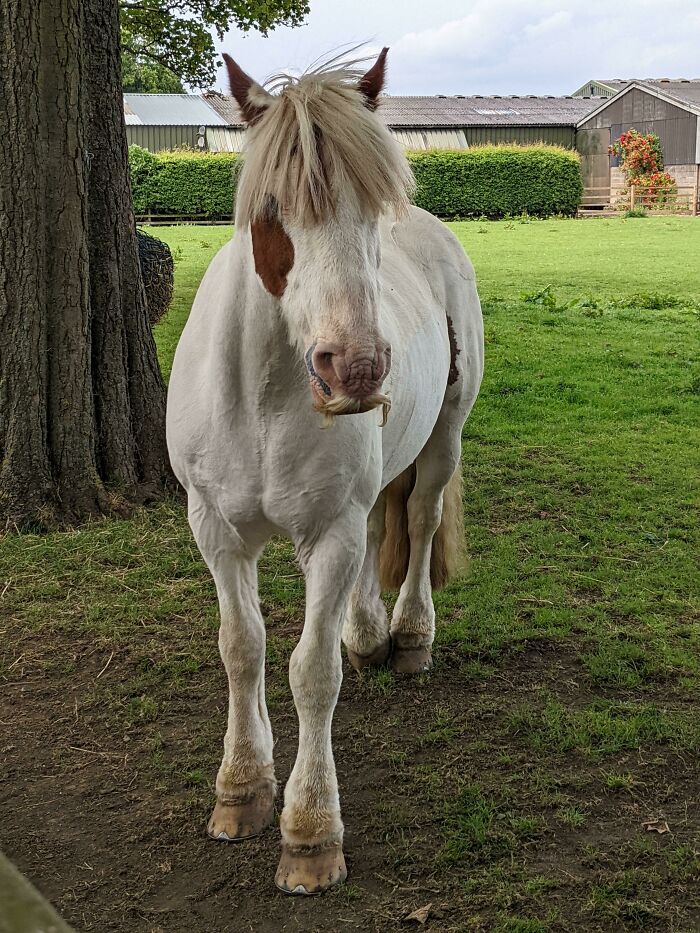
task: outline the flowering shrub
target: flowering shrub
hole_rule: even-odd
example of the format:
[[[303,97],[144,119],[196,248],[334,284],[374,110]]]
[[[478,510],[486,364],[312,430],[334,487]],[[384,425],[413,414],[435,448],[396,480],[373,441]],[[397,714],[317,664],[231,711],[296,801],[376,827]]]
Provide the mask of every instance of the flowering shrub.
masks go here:
[[[639,189],[643,205],[648,205],[669,203],[677,193],[677,187],[675,181],[664,169],[662,152],[659,137],[652,133],[644,135],[632,128],[609,147],[609,153],[620,158],[622,171],[626,179],[625,197],[632,185]]]

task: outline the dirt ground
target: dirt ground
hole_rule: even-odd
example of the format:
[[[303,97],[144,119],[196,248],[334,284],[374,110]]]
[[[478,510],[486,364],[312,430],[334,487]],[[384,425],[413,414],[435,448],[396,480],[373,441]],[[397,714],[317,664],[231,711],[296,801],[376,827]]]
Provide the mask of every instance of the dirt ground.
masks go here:
[[[347,668],[336,716],[334,742],[345,824],[349,883],[319,898],[293,899],[276,891],[273,881],[279,846],[278,827],[242,844],[219,844],[206,838],[204,831],[225,719],[225,681],[214,655],[167,700],[155,722],[139,721],[122,730],[94,696],[101,683],[132,677],[136,657],[115,653],[105,670],[104,650],[78,642],[52,646],[73,662],[70,674],[49,676],[19,662],[2,694],[2,848],[78,930],[162,933],[237,931],[389,931],[423,927],[407,918],[415,909],[431,904],[425,928],[444,931],[653,930],[700,930],[700,898],[692,872],[678,870],[677,851],[697,850],[700,831],[697,761],[662,745],[620,753],[602,763],[574,752],[552,756],[528,743],[513,724],[512,710],[538,708],[545,694],[583,708],[590,702],[575,651],[544,642],[510,658],[485,681],[467,676],[459,658],[443,648],[432,673],[417,680],[361,679]],[[297,724],[284,678],[273,674],[271,693],[278,779],[283,783],[293,763]],[[471,809],[459,810],[459,790],[474,781],[496,802],[481,839]],[[629,789],[611,790],[600,778],[611,770],[635,776]],[[450,856],[449,839],[459,845],[460,820],[474,851]],[[586,815],[580,826],[561,819],[562,802]],[[642,824],[661,816],[671,832],[646,832]],[[498,820],[513,831],[499,833]]]

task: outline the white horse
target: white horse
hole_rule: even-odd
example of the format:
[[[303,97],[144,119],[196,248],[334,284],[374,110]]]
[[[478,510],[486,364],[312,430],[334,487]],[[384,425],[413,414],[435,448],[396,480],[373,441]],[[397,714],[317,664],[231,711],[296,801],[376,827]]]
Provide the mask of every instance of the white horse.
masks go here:
[[[434,217],[408,204],[412,178],[404,155],[376,113],[385,76],[386,48],[365,76],[335,64],[264,90],[226,56],[232,90],[248,123],[245,163],[238,184],[235,235],[209,265],[175,355],[168,398],[168,443],[174,471],[187,492],[190,528],[216,583],[221,615],[220,650],[229,680],[230,704],[223,759],[216,781],[217,801],[207,831],[215,840],[236,840],[257,834],[273,820],[276,790],[272,733],[264,699],[265,629],[257,594],[257,559],[272,534],[290,537],[307,583],[304,630],[291,657],[289,675],[299,722],[298,756],[286,786],[281,816],[282,854],[275,882],[284,892],[314,894],[346,879],[342,826],[330,728],[342,678],[341,635],[354,668],[389,663],[396,673],[420,672],[430,668],[435,615],[430,587],[443,584],[458,553],[463,519],[459,468],[462,426],[477,396],[483,370],[483,330],[473,268],[453,234]],[[380,592],[400,587],[390,626]]]

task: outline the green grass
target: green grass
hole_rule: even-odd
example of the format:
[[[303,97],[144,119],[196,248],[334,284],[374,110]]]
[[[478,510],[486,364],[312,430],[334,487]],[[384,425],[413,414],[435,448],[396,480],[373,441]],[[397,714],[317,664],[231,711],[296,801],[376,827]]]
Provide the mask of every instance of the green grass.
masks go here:
[[[183,225],[169,228],[144,226],[144,230],[167,242],[171,249],[175,267],[176,287],[173,301],[168,313],[155,330],[162,370],[167,380],[176,346],[187,318],[200,281],[206,269],[216,253],[232,236],[232,226],[222,225],[203,227]]]
[[[343,689],[370,715],[345,730],[337,756],[342,762],[356,745],[384,768],[371,818],[388,865],[406,884],[447,885],[459,904],[460,929],[525,933],[571,929],[690,931],[699,908],[688,892],[698,879],[700,839],[680,774],[694,767],[699,749],[700,631],[698,480],[700,437],[700,221],[649,217],[642,222],[620,220],[451,223],[475,263],[484,309],[487,360],[483,390],[463,433],[464,503],[471,564],[465,576],[435,596],[438,621],[435,672],[408,685],[385,670],[347,679]],[[222,718],[207,720],[182,742],[165,739],[173,703],[186,719],[191,697],[222,681],[216,644],[217,611],[214,588],[190,535],[181,503],[172,501],[139,512],[130,520],[91,523],[70,533],[5,537],[0,554],[0,674],[9,683],[36,676],[61,686],[81,672],[82,655],[70,645],[87,644],[94,661],[91,714],[147,751],[143,765],[165,795],[180,794],[187,807],[206,806],[221,740]],[[270,630],[268,656],[270,708],[294,731],[285,669],[302,620],[303,581],[287,542],[273,541],[260,562],[260,597]],[[165,375],[199,280],[231,228],[156,228],[176,257],[176,301],[155,332]],[[663,804],[675,808],[672,845],[628,834]],[[363,887],[355,900],[372,905],[375,894]],[[538,857],[551,840],[557,856]],[[414,843],[424,828],[424,848]]]
[[[649,217],[643,222],[618,218],[583,220],[517,220],[494,223],[466,222],[449,224],[473,260],[482,294],[488,297],[517,298],[523,290],[542,288],[550,284],[565,298],[593,295],[597,297],[616,297],[642,291],[669,293],[700,300],[700,277],[697,273],[697,250],[700,243],[700,227],[693,217]]]

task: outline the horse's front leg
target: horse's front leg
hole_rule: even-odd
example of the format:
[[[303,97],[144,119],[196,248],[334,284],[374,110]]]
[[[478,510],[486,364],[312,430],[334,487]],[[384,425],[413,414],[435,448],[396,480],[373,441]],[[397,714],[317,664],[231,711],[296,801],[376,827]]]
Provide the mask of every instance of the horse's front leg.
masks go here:
[[[362,565],[366,544],[367,513],[359,511],[327,530],[308,553],[300,547],[300,556],[306,576],[306,613],[303,633],[290,661],[290,683],[299,720],[299,745],[297,758],[285,790],[285,805],[281,816],[282,854],[276,877],[277,886],[289,893],[309,894],[317,893],[343,881],[347,874],[342,848],[343,832],[336,775],[331,743],[331,723],[342,679],[341,630],[350,594]]]
[[[217,510],[190,493],[189,502],[189,519],[197,543],[215,581],[220,607],[219,648],[228,678],[229,692],[228,724],[224,742],[224,756],[216,780],[217,801],[207,828],[208,834],[216,840],[231,841],[255,835],[273,821],[276,789],[273,761],[273,739],[265,701],[264,673],[265,663],[265,627],[258,600],[257,581],[257,554],[262,545],[246,546],[229,524],[224,521]]]
[[[266,707],[264,679],[265,653],[265,627],[258,600],[256,560],[229,552],[226,556],[219,554],[214,575],[219,598],[221,618],[219,645],[229,684],[229,702],[228,725],[224,742],[224,755],[216,780],[217,801],[208,825],[208,834],[217,840],[230,841],[256,835],[273,821],[276,790],[273,760],[273,739]]]

